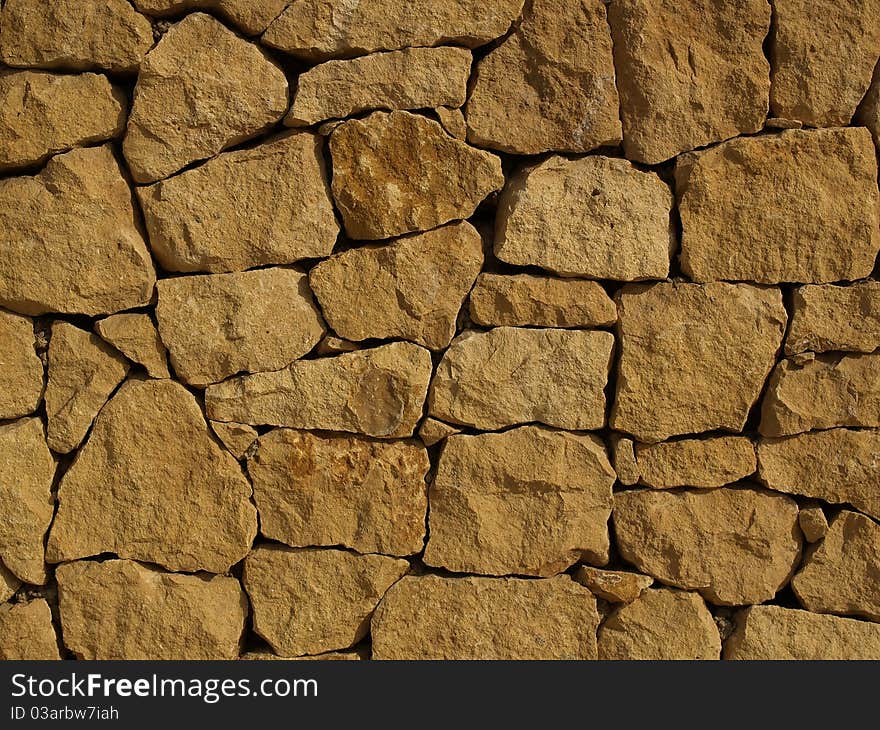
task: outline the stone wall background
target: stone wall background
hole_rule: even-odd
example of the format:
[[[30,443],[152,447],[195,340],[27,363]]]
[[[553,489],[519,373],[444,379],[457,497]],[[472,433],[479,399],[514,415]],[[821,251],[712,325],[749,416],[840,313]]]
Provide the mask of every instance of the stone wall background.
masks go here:
[[[880,658],[880,282],[876,281],[880,228],[876,145],[880,136],[880,2],[846,0],[817,9],[805,0],[360,0],[4,0],[0,25],[0,658],[564,658],[607,659]]]

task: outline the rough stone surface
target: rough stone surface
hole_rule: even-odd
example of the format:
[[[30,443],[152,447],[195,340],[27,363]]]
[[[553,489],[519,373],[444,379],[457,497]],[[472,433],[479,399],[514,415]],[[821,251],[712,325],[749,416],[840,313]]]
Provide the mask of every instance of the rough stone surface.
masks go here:
[[[285,657],[279,656],[270,652],[250,652],[240,657],[242,660],[261,661],[356,661],[369,659],[368,652],[361,650],[355,650],[346,652],[328,652],[312,656],[290,657]]]
[[[119,73],[136,73],[144,56],[153,44],[152,28],[149,20],[136,12],[127,0],[6,0],[0,13],[0,60],[9,65],[73,70],[104,69]]]
[[[380,553],[388,555],[410,555],[421,551],[424,543],[427,491],[425,480],[430,464],[425,449],[413,441],[382,442],[355,436],[326,436],[287,429],[276,429],[261,437],[248,465],[263,536],[294,547],[343,546],[364,553]]]
[[[564,571],[580,559],[605,565],[609,556],[608,520],[611,514],[614,473],[601,440],[594,436],[554,431],[534,426],[526,426],[497,434],[457,435],[447,438],[430,491],[429,539],[424,554],[425,563],[455,572],[503,575],[551,576]]]
[[[421,424],[418,431],[419,436],[427,448],[433,446],[450,436],[461,432],[460,428],[451,425],[430,417],[424,419]]]
[[[696,487],[710,488],[723,486],[745,478],[756,472],[757,464],[754,444],[749,438],[733,436],[721,436],[698,439],[688,439],[636,446],[636,455],[642,483],[655,488]]]
[[[0,305],[25,314],[56,312],[94,316],[148,304],[152,296],[155,273],[134,209],[130,190],[110,147],[79,149],[52,158],[42,172],[33,177],[16,177],[0,180]],[[34,256],[34,245],[39,245],[40,255]]]
[[[454,578],[427,575],[422,577],[409,576],[398,582],[386,595],[372,619],[373,659],[467,660],[580,660],[597,658],[596,631],[599,621],[595,598],[585,589],[564,576],[543,580],[501,579],[468,577]]]
[[[401,338],[434,349],[446,348],[455,335],[457,315],[483,264],[482,240],[478,232],[469,223],[461,222],[424,233],[410,235],[385,246],[353,248],[321,262],[310,271],[309,282],[330,327],[343,338],[358,341],[373,338],[382,339]]]
[[[248,612],[247,599],[237,579],[231,577],[169,573],[126,560],[110,560],[102,563],[85,561],[69,563],[58,567],[57,572],[62,630],[65,644],[78,658],[90,660],[226,660],[238,658],[240,641]]]
[[[606,570],[581,565],[573,575],[574,580],[588,588],[594,595],[611,603],[629,603],[637,599],[654,582],[652,577],[631,572]]]
[[[51,619],[51,609],[44,599],[36,599],[26,603],[0,605],[0,660],[29,661],[61,660],[57,638]]]
[[[656,164],[687,151],[736,136],[761,130],[768,112],[769,70],[762,45],[770,29],[771,9],[767,0],[745,0],[731,3],[724,0],[614,0],[608,7],[613,39],[626,157],[643,163]]]
[[[476,47],[504,35],[522,10],[524,0],[494,0],[491,4],[480,0],[459,0],[451,3],[432,0],[362,0],[354,4],[345,0],[301,0],[292,3],[268,28],[262,39],[264,43],[309,61],[319,61],[335,57],[349,57],[381,50],[392,50],[415,46],[435,46],[447,43],[469,47]]]
[[[872,135],[876,144],[880,149],[880,61],[875,68],[872,82],[868,91],[865,95],[855,117],[854,121],[868,128]]]
[[[601,0],[530,0],[525,9],[521,23],[503,43],[478,62],[466,111],[468,138],[472,143],[515,154],[535,154],[548,151],[585,152],[604,145],[617,145],[621,140],[618,94],[612,57],[612,44],[607,22],[605,6]]]
[[[880,244],[880,211],[877,183],[877,160],[870,135],[864,128],[820,130],[793,130],[779,134],[733,140],[681,160],[676,169],[676,183],[682,226],[681,266],[685,274],[696,281],[745,280],[771,284],[781,282],[818,283],[863,278],[871,273]]]
[[[665,278],[669,271],[670,248],[674,245],[669,215],[674,200],[668,186],[654,173],[640,171],[624,160],[599,156],[589,156],[575,161],[556,156],[518,172],[506,186],[500,198],[496,220],[495,254],[503,261],[517,265],[536,265],[563,275],[624,280]]]
[[[377,555],[359,555],[339,550],[294,550],[271,547],[257,547],[245,561],[243,581],[251,601],[254,630],[268,642],[276,653],[285,656],[316,654],[351,647],[367,634],[372,613],[387,590],[406,573],[409,567],[408,561]]]
[[[35,350],[35,337],[33,321],[28,318],[0,310],[0,419],[11,419],[28,415],[36,410],[42,397],[44,386],[44,378],[43,365]]]
[[[641,476],[635,453],[635,444],[632,439],[613,433],[610,438],[610,447],[611,460],[619,481],[626,486],[631,486],[637,484]]]
[[[167,362],[167,354],[156,327],[150,315],[137,313],[123,313],[106,318],[96,322],[95,329],[100,336],[132,361],[144,367],[151,378],[170,378]]]
[[[452,136],[463,141],[467,139],[467,126],[465,118],[461,110],[441,106],[436,108],[434,112],[444,129]]]
[[[616,395],[610,421],[612,428],[634,434],[640,441],[657,442],[674,435],[704,432],[717,429],[739,432],[744,428],[749,411],[758,398],[781,344],[787,319],[780,292],[746,285],[663,283],[624,287],[618,295],[618,346],[622,349],[618,366]]]
[[[282,71],[256,46],[245,41],[210,16],[196,12],[172,27],[143,61],[134,94],[134,101],[123,148],[133,178],[139,183],[149,183],[168,176],[193,162],[211,157],[226,148],[242,142],[266,130],[282,117],[288,107],[288,84]]]
[[[299,271],[283,268],[271,268],[237,273],[172,278],[159,281],[156,313],[160,335],[168,350],[175,373],[183,381],[194,386],[205,386],[240,372],[278,371],[309,352],[323,336],[325,329],[308,287],[308,277]]]
[[[253,148],[221,154],[203,165],[151,186],[138,188],[152,249],[163,268],[172,271],[199,271],[216,272],[237,271],[259,266],[290,263],[301,259],[327,256],[331,253],[339,231],[331,202],[320,138],[310,133],[285,135]]]
[[[21,581],[5,567],[1,560],[0,562],[0,603],[4,603],[10,599],[21,586]]]
[[[242,422],[252,425],[271,425],[305,429],[320,429],[359,433],[382,438],[408,437],[412,435],[421,416],[431,374],[431,359],[428,351],[410,343],[392,343],[383,346],[316,360],[294,362],[286,370],[237,377],[208,388],[205,394],[208,417],[214,420]]]
[[[250,426],[245,424],[210,421],[211,427],[217,437],[230,453],[238,459],[242,459],[258,437],[258,432]]]
[[[321,339],[315,349],[315,353],[323,356],[339,354],[357,351],[363,347],[360,344],[328,334]]]
[[[62,479],[58,493],[59,507],[49,537],[46,556],[54,563],[111,552],[121,557],[156,563],[171,570],[224,572],[246,555],[257,532],[256,510],[250,502],[251,488],[234,458],[213,440],[198,403],[183,386],[167,380],[127,381],[96,418],[91,435]]]
[[[500,160],[494,155],[471,147],[447,134],[438,122],[407,112],[376,112],[365,118],[348,121],[336,128],[329,139],[333,165],[332,191],[348,235],[354,239],[381,239],[436,227],[452,220],[470,217],[481,201],[504,184]]]
[[[44,561],[44,539],[53,517],[53,502],[51,491],[56,464],[46,444],[42,422],[37,418],[26,418],[0,425],[0,516],[0,559],[7,569],[21,582],[39,585],[46,583],[47,577]]]
[[[467,85],[470,74],[472,57],[469,51],[459,48],[409,48],[404,50],[370,55],[350,60],[330,61],[315,67],[299,76],[297,90],[291,110],[283,122],[288,126],[307,126],[329,119],[342,118],[377,109],[394,110],[421,109],[442,106],[457,108],[463,105],[467,96]]]
[[[829,523],[821,506],[816,502],[800,507],[798,517],[800,527],[807,542],[811,543],[815,543],[824,538],[828,531],[829,527]]]
[[[803,286],[795,289],[792,295],[793,309],[790,328],[785,345],[786,354],[793,355],[807,350],[818,352],[833,350],[861,352],[871,352],[880,347],[880,282],[864,281],[845,287],[826,285]]]
[[[214,11],[248,35],[256,35],[262,33],[275,18],[290,4],[291,0],[133,0],[134,6],[140,11],[152,16],[163,17],[197,9]]]
[[[712,615],[700,595],[669,589],[648,589],[632,602],[617,609],[602,625],[598,633],[598,652],[600,660],[716,660],[720,658],[721,640]]]
[[[646,490],[625,491],[615,495],[614,517],[618,546],[623,557],[642,571],[669,585],[700,592],[706,600],[718,605],[740,605],[764,602],[772,598],[788,581],[800,557],[802,538],[797,522],[797,505],[792,499],[782,495],[750,489],[719,488],[714,490],[673,492]]]
[[[485,430],[491,430],[534,421],[561,428],[581,430],[602,428],[605,422],[605,389],[615,338],[608,332],[500,327],[485,333],[466,333],[456,338],[441,360],[431,385],[429,404],[430,415],[441,420]]]

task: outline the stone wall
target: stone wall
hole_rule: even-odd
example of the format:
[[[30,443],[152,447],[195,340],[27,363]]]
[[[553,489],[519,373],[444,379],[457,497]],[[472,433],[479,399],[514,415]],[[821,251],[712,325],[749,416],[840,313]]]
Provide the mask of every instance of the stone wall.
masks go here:
[[[880,0],[841,0],[816,10],[808,0],[50,0],[4,0],[0,25],[0,658],[522,658],[645,659],[880,658],[880,283],[875,266],[880,240],[877,144],[880,126]]]

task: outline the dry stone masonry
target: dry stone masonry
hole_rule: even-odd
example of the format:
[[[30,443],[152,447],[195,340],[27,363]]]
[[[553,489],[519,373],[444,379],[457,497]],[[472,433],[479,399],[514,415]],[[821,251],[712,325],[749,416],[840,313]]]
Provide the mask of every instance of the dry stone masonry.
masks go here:
[[[377,660],[413,659],[750,660],[880,659],[880,0],[842,0],[819,11],[806,0],[6,0],[0,4],[0,659]]]

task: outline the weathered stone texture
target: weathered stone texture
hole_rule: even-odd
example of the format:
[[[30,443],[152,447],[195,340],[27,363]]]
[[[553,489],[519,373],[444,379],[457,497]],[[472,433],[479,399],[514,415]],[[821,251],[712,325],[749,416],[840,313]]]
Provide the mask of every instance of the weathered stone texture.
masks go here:
[[[21,582],[11,571],[10,572],[0,560],[0,603],[4,603],[12,597],[21,586]]]
[[[757,463],[754,444],[749,438],[734,436],[722,436],[697,439],[687,439],[651,444],[638,444],[635,450],[641,482],[654,488],[697,487],[710,488],[723,486],[748,477],[756,471]]]
[[[210,421],[211,427],[217,437],[230,453],[238,459],[242,459],[259,436],[258,432],[249,425],[229,422]]]
[[[33,322],[28,318],[0,310],[0,419],[12,419],[31,414],[37,409],[43,393],[44,385],[44,376],[43,365],[35,350],[36,341]]]
[[[610,446],[611,460],[620,482],[627,486],[635,485],[641,477],[635,453],[635,443],[632,439],[613,432],[609,438]]]
[[[815,543],[824,538],[828,532],[829,524],[823,509],[818,503],[811,503],[800,507],[798,517],[799,525],[807,542],[811,543]]]
[[[612,603],[629,603],[635,600],[655,582],[652,577],[637,573],[599,569],[589,566],[579,566],[573,576],[574,580],[588,588],[596,596]]]
[[[123,313],[100,320],[94,326],[99,335],[133,362],[143,366],[151,378],[170,378],[167,362],[167,354],[156,327],[150,315],[137,313]]]
[[[433,418],[428,417],[423,420],[418,430],[419,437],[427,447],[433,446],[450,436],[461,432],[461,429]]]
[[[149,15],[160,17],[182,13],[191,10],[209,10],[214,11],[249,35],[261,34],[277,16],[290,4],[291,0],[133,0],[134,6],[140,11]]]
[[[880,282],[863,281],[845,287],[826,285],[798,287],[792,294],[793,312],[785,346],[786,354],[793,355],[807,350],[818,352],[837,350],[869,353],[880,347]]]
[[[58,641],[52,622],[50,606],[42,599],[36,599],[26,603],[8,604],[0,605],[0,660],[13,661],[33,661],[60,660]]]

